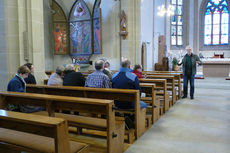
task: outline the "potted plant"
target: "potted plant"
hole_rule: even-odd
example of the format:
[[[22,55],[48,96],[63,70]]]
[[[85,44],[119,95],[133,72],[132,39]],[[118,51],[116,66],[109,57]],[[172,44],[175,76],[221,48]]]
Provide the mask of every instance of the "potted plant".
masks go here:
[[[172,63],[173,72],[174,71],[178,71],[178,62],[176,58],[177,57],[174,57]]]

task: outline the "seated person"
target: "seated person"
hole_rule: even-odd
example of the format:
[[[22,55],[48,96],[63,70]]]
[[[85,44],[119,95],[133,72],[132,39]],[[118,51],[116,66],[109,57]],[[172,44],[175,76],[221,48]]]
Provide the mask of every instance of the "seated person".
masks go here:
[[[85,87],[89,87],[102,88],[110,88],[110,80],[108,76],[103,73],[104,67],[104,62],[105,61],[99,60],[95,62],[95,68],[96,70],[88,76],[85,83]]]
[[[47,85],[54,86],[62,86],[63,84],[64,70],[65,68],[62,66],[58,66],[56,69],[56,73],[53,73],[50,77],[48,81]]]
[[[20,66],[17,71],[17,74],[12,78],[8,84],[7,89],[7,91],[22,92],[26,92],[26,83],[24,79],[25,78],[27,78],[30,72],[29,68],[25,66]],[[8,109],[12,111],[22,112],[26,113],[30,113],[39,111],[43,110],[43,109],[39,107],[29,106],[10,105],[8,105]]]
[[[112,71],[110,71],[109,66],[110,68],[110,63],[104,58],[99,59],[102,60],[104,62],[104,66],[103,73],[107,75],[108,76],[111,81],[112,79]]]
[[[138,64],[134,66],[133,73],[137,75],[138,78],[143,78],[142,71],[142,66]]]
[[[28,67],[30,71],[29,75],[27,75],[29,76],[24,79],[27,84],[36,84],[36,80],[33,74],[31,73],[34,73],[34,67],[32,63],[27,63],[23,65],[27,67]]]
[[[85,84],[85,79],[83,75],[82,74],[82,73],[74,71],[74,66],[73,64],[70,64],[66,65],[66,67],[64,71],[64,75],[63,84],[65,86],[84,86]]]
[[[124,59],[126,60],[122,61],[120,71],[113,75],[112,82],[112,86],[113,88],[128,89],[135,89],[140,91],[140,96],[141,94],[141,90],[139,85],[139,81],[138,77],[134,74],[133,74],[131,69],[130,68],[131,63],[130,62],[128,59]],[[118,108],[125,109],[133,109],[134,107],[134,103],[126,102],[115,102],[115,104]],[[140,107],[143,108],[147,108],[147,104],[142,101],[140,101]]]

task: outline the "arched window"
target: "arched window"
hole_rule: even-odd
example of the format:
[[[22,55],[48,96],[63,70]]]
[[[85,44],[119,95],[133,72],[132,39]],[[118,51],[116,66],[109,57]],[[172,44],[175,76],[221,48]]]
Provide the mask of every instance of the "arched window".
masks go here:
[[[74,63],[82,64],[86,64],[89,63],[89,60],[93,53],[94,54],[101,54],[102,49],[101,36],[101,10],[100,8],[101,0],[96,0],[94,1],[93,12],[91,13],[87,5],[84,0],[76,0],[71,9],[69,17],[70,37],[70,50],[73,60]]]
[[[174,16],[171,17],[171,46],[178,47],[182,47],[184,43],[183,40],[184,31],[183,28],[183,8],[184,0],[171,0],[171,5],[174,6],[175,10],[175,12]]]
[[[229,16],[228,3],[225,1],[227,0],[209,0],[206,6],[206,9],[204,19],[204,45],[228,45],[229,43]]]
[[[52,15],[53,23],[53,27],[54,43],[55,47],[54,48],[54,54],[67,54],[68,52],[68,36],[67,38],[68,31],[67,20],[64,12],[60,5],[55,1],[52,1],[52,10],[54,11]]]
[[[229,4],[230,4],[228,0],[204,0],[201,6],[200,31],[200,50],[226,50],[230,49],[230,45],[229,24],[230,15],[229,17]]]
[[[75,56],[82,55],[91,55],[92,53],[92,25],[91,27],[92,21],[91,13],[86,3],[82,0],[77,0],[74,4],[70,12],[69,20],[70,34],[70,50],[72,55],[77,55]]]

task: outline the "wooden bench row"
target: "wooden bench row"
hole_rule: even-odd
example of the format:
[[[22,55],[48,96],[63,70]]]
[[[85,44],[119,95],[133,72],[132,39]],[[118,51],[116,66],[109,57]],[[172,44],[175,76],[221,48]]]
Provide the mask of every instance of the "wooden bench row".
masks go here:
[[[64,114],[64,117],[62,114],[61,118],[67,119],[70,126],[73,125],[79,127],[89,127],[103,130],[107,131],[107,152],[112,153],[123,152],[124,128],[124,121],[115,121],[115,111],[113,110],[114,102],[111,100],[94,99],[88,98],[84,98],[64,96],[60,96],[40,94],[25,93],[13,92],[0,92],[0,109],[7,109],[8,104],[38,106],[46,109],[49,116],[55,117],[56,116],[60,117],[59,113],[55,113],[55,110],[64,109],[64,110],[75,111],[82,113],[95,114],[101,114],[107,117],[104,119],[92,118],[89,121],[89,117],[72,115]],[[94,120],[99,121],[98,123],[92,122]],[[42,131],[49,133],[49,131],[45,131]],[[28,127],[31,128],[33,127]]]
[[[88,145],[79,142],[69,141],[67,121],[63,119],[40,116],[28,114],[23,113],[0,110],[0,153],[18,153],[22,152],[51,153],[88,153]]]

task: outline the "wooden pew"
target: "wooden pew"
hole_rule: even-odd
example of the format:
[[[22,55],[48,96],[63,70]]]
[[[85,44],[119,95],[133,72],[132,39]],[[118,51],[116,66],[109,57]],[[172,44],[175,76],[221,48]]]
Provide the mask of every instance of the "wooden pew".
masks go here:
[[[163,100],[163,104],[161,106],[161,113],[160,113],[161,115],[169,110],[169,96],[167,92],[168,91],[167,88],[167,83],[166,79],[139,79],[140,83],[151,83],[156,85],[156,89],[159,90],[155,93],[159,96],[163,98],[160,99]]]
[[[0,153],[18,153],[22,152],[45,153],[88,153],[88,145],[79,142],[69,141],[67,121],[63,119],[43,116],[34,115],[10,111],[0,110]]]
[[[135,137],[136,139],[140,137],[145,131],[145,119],[146,109],[140,109],[140,98],[139,91],[137,90],[125,89],[97,88],[82,87],[70,86],[56,86],[36,85],[27,85],[26,87],[26,91],[31,93],[35,93],[55,95],[71,96],[76,97],[84,97],[91,98],[106,99],[122,101],[134,102],[135,106],[135,109],[130,113],[134,113],[135,117]]]
[[[166,79],[167,81],[167,87],[168,91],[171,91],[172,95],[172,100],[170,100],[170,106],[171,106],[176,103],[176,94],[175,81],[175,77],[173,76],[157,75],[148,75],[147,78],[150,79]]]
[[[151,124],[155,123],[159,118],[160,100],[156,95],[156,86],[155,84],[147,83],[140,83],[141,91],[146,94],[146,97],[142,97],[141,100],[142,100],[148,104],[151,104],[149,105],[147,110],[150,109],[151,113],[151,120],[152,118]]]
[[[158,71],[154,71],[150,72],[152,71],[148,72],[150,71],[143,73],[148,76],[149,75],[161,75],[170,76],[174,76],[175,78],[175,86],[179,87],[178,88],[178,93],[177,100],[180,99],[182,93],[182,89],[181,86],[182,88],[181,83],[182,83],[181,79],[181,75],[182,74],[178,73],[172,71],[172,73],[167,72],[169,73]]]
[[[103,130],[107,132],[107,153],[119,153],[123,152],[124,128],[124,122],[119,122],[119,124],[115,124],[115,113],[113,110],[114,101],[110,100],[95,99],[87,98],[81,98],[64,96],[60,96],[41,94],[26,93],[14,92],[6,92],[2,91],[0,94],[0,104],[1,108],[6,109],[8,104],[23,105],[37,106],[45,108],[48,112],[49,116],[53,116],[62,117],[67,119],[70,126],[74,126],[86,128],[89,127]],[[96,118],[65,114],[55,113],[55,110],[58,110],[61,109],[80,112],[81,113],[98,114],[102,114],[106,116],[106,119],[100,119]]]

